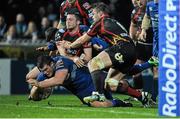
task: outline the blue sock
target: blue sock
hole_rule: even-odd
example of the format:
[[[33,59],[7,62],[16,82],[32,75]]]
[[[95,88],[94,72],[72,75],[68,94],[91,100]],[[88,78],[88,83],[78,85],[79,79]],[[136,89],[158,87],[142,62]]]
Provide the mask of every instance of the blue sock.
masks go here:
[[[149,68],[153,66],[147,62],[146,62],[142,64],[137,64],[132,67],[129,73],[130,75],[134,75],[143,71],[144,70]]]
[[[134,106],[130,103],[126,103],[121,100],[117,99],[114,99],[110,101],[113,103],[113,107],[131,107]]]

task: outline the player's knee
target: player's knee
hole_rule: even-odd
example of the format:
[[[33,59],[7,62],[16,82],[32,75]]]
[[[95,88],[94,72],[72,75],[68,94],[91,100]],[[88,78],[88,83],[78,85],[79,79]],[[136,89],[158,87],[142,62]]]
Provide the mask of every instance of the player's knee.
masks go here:
[[[115,92],[118,86],[119,82],[118,80],[111,78],[107,79],[105,81],[107,85],[106,87],[107,89]]]
[[[127,90],[129,86],[128,82],[125,80],[120,80],[116,90],[116,92],[120,93],[124,93],[128,91]]]
[[[88,67],[91,73],[92,72],[96,70],[100,70],[105,68],[104,64],[101,60],[100,58],[96,57],[93,58],[93,59],[89,61],[88,66]]]

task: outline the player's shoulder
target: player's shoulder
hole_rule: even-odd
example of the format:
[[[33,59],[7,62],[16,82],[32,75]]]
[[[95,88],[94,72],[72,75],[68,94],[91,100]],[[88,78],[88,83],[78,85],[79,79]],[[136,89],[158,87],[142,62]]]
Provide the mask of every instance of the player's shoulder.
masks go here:
[[[56,71],[60,69],[66,68],[68,63],[68,65],[74,64],[73,63],[73,61],[72,61],[66,57],[64,56],[58,55],[60,56],[53,57],[53,59],[55,63],[55,67]]]
[[[87,25],[80,25],[80,31],[83,32],[87,32],[89,28]]]
[[[89,0],[78,0],[79,4],[85,9],[87,10],[91,8],[91,1]]]
[[[154,5],[154,1],[149,1],[146,6],[153,6]]]

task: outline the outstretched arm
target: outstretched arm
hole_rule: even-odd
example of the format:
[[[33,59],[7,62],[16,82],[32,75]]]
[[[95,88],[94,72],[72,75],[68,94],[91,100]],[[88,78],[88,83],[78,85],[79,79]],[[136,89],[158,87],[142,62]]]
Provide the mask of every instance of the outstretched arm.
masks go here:
[[[79,47],[86,42],[88,42],[91,38],[91,36],[90,36],[86,33],[80,37],[78,39],[77,38],[75,42],[71,43],[65,43],[64,46],[66,49],[74,48],[78,48]]]
[[[38,82],[37,80],[31,79],[27,81],[27,82],[33,86],[35,86],[41,88],[45,88],[59,85],[63,84],[64,80],[67,78],[68,74],[68,70],[66,69],[62,69],[64,70],[60,70],[56,72],[54,77],[47,79],[43,81]]]

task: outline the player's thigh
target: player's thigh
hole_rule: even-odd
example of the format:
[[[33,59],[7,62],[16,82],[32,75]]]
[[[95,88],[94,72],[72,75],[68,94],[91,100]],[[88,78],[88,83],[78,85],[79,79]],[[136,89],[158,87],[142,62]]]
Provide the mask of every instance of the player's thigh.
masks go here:
[[[109,54],[104,51],[103,51],[91,60],[89,61],[88,66],[88,67],[91,73],[92,72],[98,70],[99,70],[110,67],[112,64],[111,60],[109,56]]]
[[[123,43],[120,43],[109,48],[104,51],[108,53],[112,63],[112,67],[118,70],[123,73],[128,73],[130,69],[131,69],[135,62],[137,58],[136,57],[136,52],[134,44],[133,44],[129,42],[125,43],[127,42]]]

